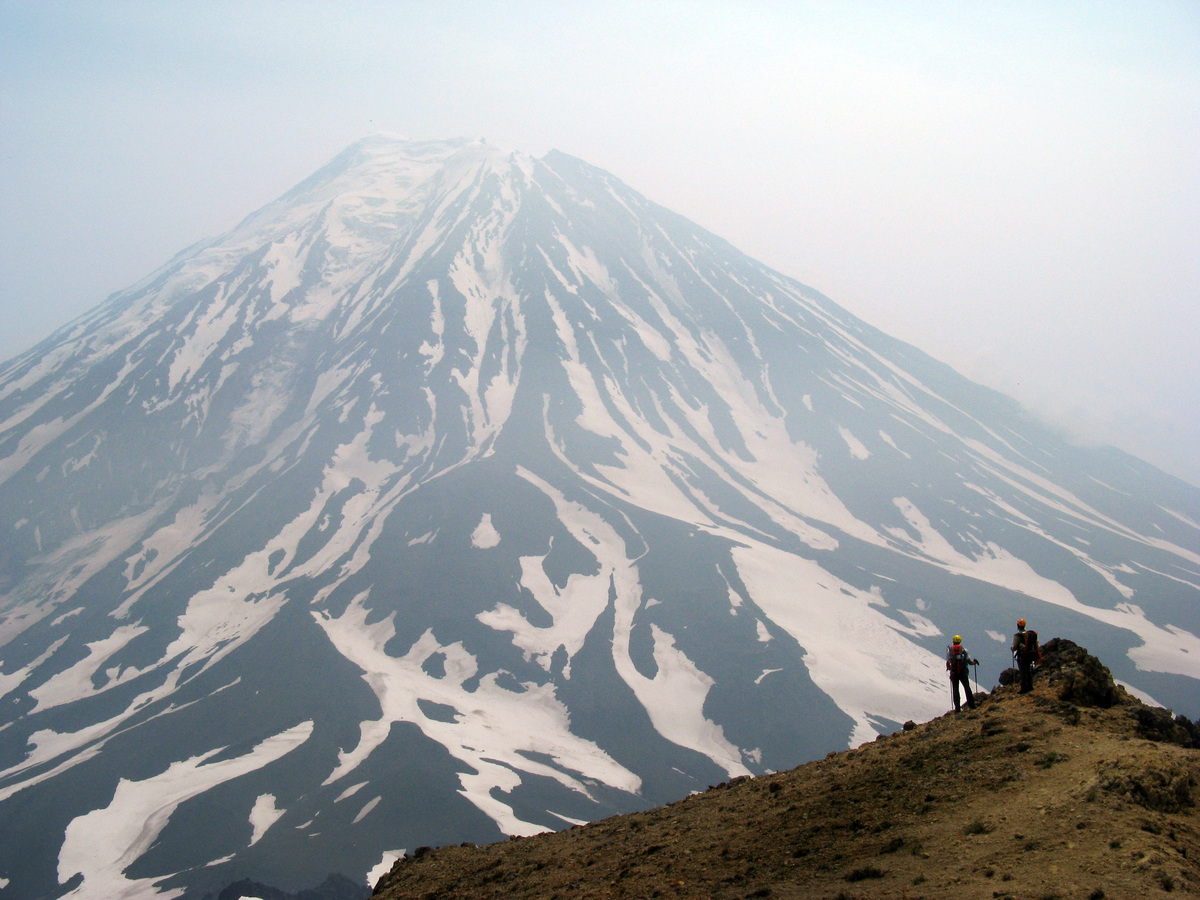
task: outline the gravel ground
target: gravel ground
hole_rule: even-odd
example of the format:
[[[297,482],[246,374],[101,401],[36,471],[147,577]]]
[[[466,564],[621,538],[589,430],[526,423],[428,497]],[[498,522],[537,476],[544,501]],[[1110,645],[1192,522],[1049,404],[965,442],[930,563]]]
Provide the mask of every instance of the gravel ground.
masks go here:
[[[1000,686],[976,710],[953,713],[790,771],[718,785],[673,804],[564,831],[490,845],[424,849],[399,862],[375,889],[380,900],[407,898],[868,898],[1147,898],[1169,893],[1200,894],[1200,750],[1169,741],[1191,744],[1194,733],[1173,726],[1113,685],[1106,669],[1078,647],[1071,660],[1051,658],[1029,695]]]

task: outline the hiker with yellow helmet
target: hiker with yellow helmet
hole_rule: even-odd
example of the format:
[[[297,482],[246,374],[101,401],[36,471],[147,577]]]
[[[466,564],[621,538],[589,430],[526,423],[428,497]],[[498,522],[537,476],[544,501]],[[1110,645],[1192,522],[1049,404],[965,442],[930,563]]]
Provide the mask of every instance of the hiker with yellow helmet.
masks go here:
[[[953,639],[953,644],[947,649],[946,667],[950,674],[954,707],[956,712],[960,711],[959,683],[963,686],[968,707],[972,709],[976,707],[974,696],[970,684],[969,665],[978,665],[978,660],[971,658],[963,646],[961,636],[955,635]]]

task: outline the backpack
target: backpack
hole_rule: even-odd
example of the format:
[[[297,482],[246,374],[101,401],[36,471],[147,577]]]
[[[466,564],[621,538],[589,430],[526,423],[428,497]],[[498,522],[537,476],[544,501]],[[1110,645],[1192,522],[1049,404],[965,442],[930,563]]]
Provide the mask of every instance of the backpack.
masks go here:
[[[1020,651],[1024,655],[1026,655],[1040,663],[1041,661],[1041,655],[1037,632],[1031,629],[1027,629],[1024,633],[1024,641]]]
[[[958,651],[954,651],[954,645],[947,647],[947,660],[949,664],[950,671],[954,674],[958,674],[967,672],[968,660],[968,653],[962,645],[958,645]]]

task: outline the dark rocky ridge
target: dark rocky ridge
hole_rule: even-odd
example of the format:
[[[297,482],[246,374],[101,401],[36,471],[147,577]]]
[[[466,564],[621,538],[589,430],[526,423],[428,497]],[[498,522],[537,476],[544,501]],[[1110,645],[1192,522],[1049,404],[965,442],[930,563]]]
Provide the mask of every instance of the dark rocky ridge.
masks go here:
[[[1106,666],[1070,640],[1047,641],[1032,693],[1021,696],[1015,686],[999,686],[973,711],[951,714],[786,772],[733,780],[664,807],[556,833],[480,847],[422,848],[394,866],[375,888],[378,900],[465,898],[705,897],[710,898],[1061,897],[1110,898],[1156,896],[1166,891],[1200,892],[1200,755],[1197,724],[1143,704],[1115,684]]]
[[[228,886],[217,895],[216,900],[244,900],[249,897],[255,900],[364,900],[370,894],[370,890],[342,875],[330,875],[321,885],[294,893],[290,893],[249,879],[243,879]]]

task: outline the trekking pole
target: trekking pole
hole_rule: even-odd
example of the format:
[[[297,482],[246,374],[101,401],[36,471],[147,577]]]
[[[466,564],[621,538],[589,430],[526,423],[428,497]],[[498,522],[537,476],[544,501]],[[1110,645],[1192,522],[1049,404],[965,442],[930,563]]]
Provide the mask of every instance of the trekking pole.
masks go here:
[[[978,686],[977,675],[977,670],[978,662],[972,663],[973,671],[973,675],[975,682],[975,693],[979,692]]]

